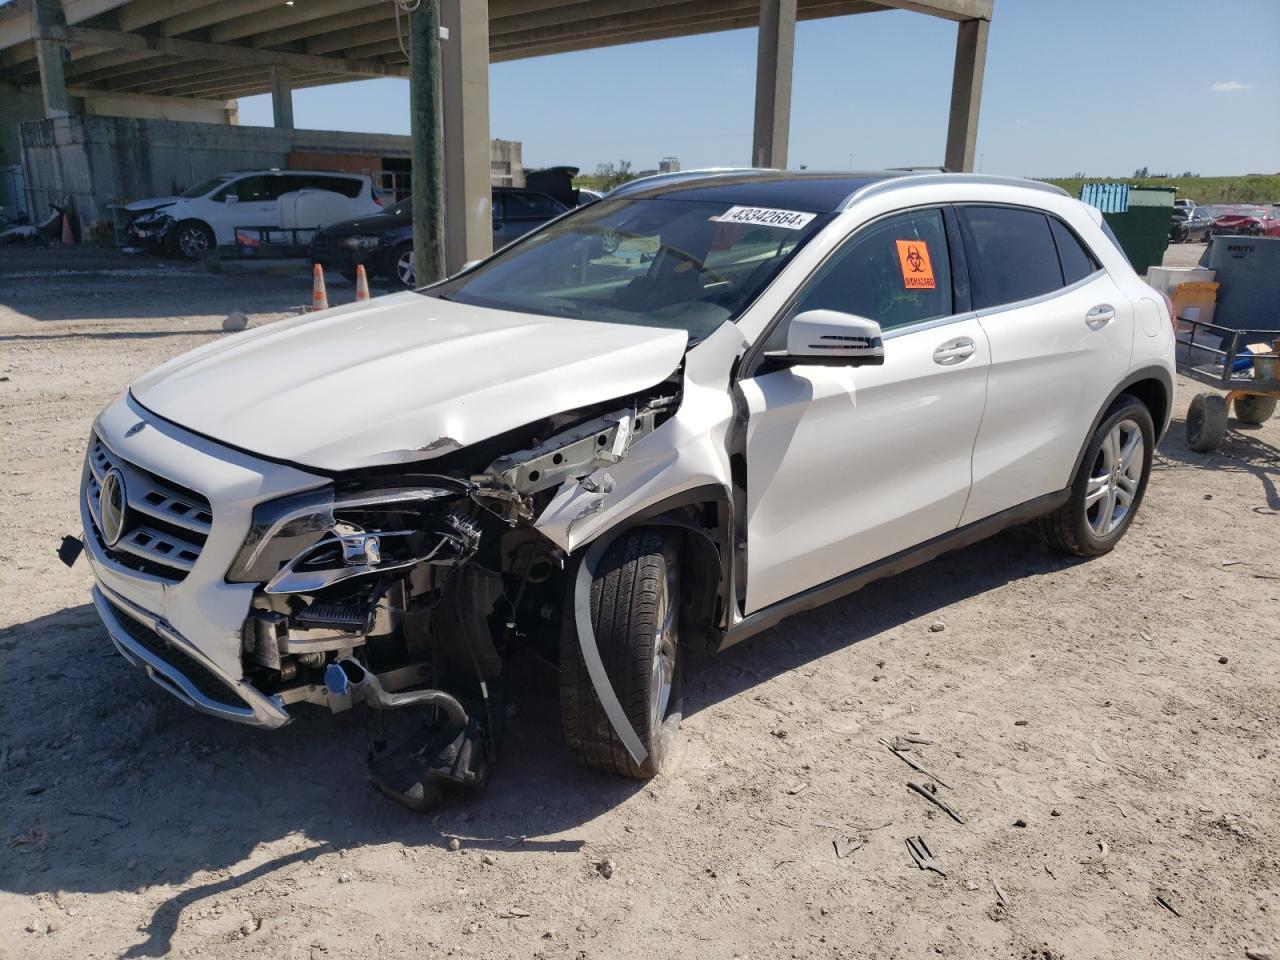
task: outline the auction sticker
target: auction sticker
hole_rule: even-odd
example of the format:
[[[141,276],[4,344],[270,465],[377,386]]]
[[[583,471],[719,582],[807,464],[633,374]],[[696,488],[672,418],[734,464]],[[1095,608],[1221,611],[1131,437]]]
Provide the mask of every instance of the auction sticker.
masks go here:
[[[711,221],[729,223],[777,227],[794,230],[802,229],[815,218],[816,213],[780,209],[739,206],[733,206],[720,215],[709,218]]]
[[[895,240],[899,259],[904,289],[936,289],[936,283],[926,242],[917,240]]]

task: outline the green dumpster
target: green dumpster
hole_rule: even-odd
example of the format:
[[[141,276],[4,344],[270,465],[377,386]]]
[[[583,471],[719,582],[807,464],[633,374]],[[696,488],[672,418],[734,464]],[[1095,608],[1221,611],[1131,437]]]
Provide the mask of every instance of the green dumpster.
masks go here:
[[[1146,187],[1096,183],[1085,184],[1081,191],[1081,200],[1099,208],[1135,271],[1144,275],[1150,267],[1161,264],[1167,245],[1176,187]]]

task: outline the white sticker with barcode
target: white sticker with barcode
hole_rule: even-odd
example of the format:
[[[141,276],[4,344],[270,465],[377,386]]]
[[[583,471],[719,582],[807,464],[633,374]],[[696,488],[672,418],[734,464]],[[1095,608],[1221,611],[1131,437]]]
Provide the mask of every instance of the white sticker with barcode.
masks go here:
[[[802,229],[814,219],[816,213],[780,209],[739,206],[733,206],[720,215],[711,217],[711,221],[777,227],[794,230]]]

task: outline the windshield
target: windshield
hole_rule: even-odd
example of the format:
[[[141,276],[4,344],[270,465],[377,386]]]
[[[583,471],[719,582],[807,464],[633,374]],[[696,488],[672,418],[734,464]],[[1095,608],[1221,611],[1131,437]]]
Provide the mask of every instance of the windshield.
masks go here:
[[[831,216],[799,211],[758,210],[719,203],[669,199],[606,199],[582,208],[527,237],[476,269],[420,292],[426,295],[479,306],[551,316],[681,329],[694,341],[705,337],[725,322],[737,319],[789,259]],[[734,222],[745,213],[748,218],[770,220],[774,223]]]
[[[179,195],[184,198],[199,198],[212,191],[219,186],[227,182],[232,178],[225,176],[219,176],[206,181],[190,188]]]

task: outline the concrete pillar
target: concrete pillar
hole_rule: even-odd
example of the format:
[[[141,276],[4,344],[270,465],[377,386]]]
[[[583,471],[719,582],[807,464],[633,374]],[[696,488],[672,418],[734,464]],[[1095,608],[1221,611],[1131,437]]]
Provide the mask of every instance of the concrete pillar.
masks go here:
[[[270,76],[273,112],[273,122],[275,127],[281,129],[294,129],[294,124],[291,83],[291,72],[289,67],[280,65],[272,65],[270,69]]]
[[[446,220],[446,264],[449,275],[459,270],[464,263],[485,257],[492,252],[492,229],[488,69],[489,65],[489,25],[488,0],[440,0],[442,35],[442,85],[444,116]]]
[[[35,43],[45,118],[64,117],[71,113],[71,102],[67,93],[63,54],[64,47],[62,41],[46,39],[42,36],[45,28],[65,27],[65,18],[58,0],[36,0],[33,11],[39,33]]]
[[[760,8],[752,162],[753,166],[785,168],[787,164],[796,11],[796,0],[760,0]]]
[[[974,19],[960,22],[958,28],[948,131],[944,164],[948,170],[956,172],[972,172],[974,164],[979,113],[989,28],[989,20]]]

